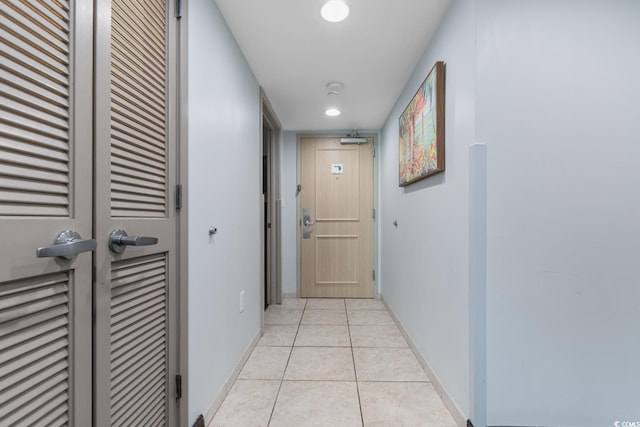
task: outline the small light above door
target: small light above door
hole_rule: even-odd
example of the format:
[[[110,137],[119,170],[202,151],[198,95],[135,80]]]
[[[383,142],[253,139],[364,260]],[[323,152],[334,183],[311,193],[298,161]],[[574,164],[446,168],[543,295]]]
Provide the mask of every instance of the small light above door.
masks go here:
[[[321,15],[326,21],[331,22],[340,22],[347,18],[349,14],[349,7],[341,0],[330,0],[322,7],[321,11]]]
[[[325,111],[325,113],[326,115],[332,117],[339,116],[341,113],[341,111],[335,108],[330,108]]]

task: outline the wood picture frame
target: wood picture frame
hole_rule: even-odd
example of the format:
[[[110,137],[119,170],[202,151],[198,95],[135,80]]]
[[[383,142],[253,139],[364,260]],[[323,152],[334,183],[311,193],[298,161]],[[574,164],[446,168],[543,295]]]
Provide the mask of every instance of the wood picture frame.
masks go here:
[[[403,187],[445,170],[445,98],[445,65],[443,61],[438,61],[434,65],[400,117],[399,122],[399,186]]]

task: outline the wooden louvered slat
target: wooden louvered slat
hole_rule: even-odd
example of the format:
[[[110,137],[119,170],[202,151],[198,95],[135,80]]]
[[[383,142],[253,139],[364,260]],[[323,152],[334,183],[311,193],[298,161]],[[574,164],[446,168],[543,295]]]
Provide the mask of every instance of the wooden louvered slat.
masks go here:
[[[111,61],[112,67],[112,72],[116,76],[123,82],[130,80],[136,83],[148,83],[144,86],[153,87],[157,85],[162,85],[164,74],[162,68],[153,68],[148,65],[143,58],[139,57],[125,45],[121,46],[114,44],[112,47]]]
[[[135,330],[133,334],[118,341],[114,340],[112,352],[112,359],[114,362],[118,360],[122,357],[126,357],[133,352],[138,353],[136,349],[143,348],[151,344],[164,335],[164,326],[160,324],[151,324],[141,324],[138,329]]]
[[[112,292],[112,300],[114,307],[112,314],[115,318],[120,312],[127,312],[130,304],[135,304],[135,300],[143,299],[144,300],[148,300],[148,294],[163,291],[164,283],[166,277],[164,273],[160,271],[154,272],[152,277],[146,277],[146,273],[139,281],[136,281],[137,285],[135,289],[131,289],[129,287],[118,289],[121,292]],[[125,290],[128,292],[123,292]]]
[[[153,341],[155,336],[160,333],[164,333],[164,329],[161,322],[162,320],[162,316],[159,320],[156,316],[155,318],[145,319],[140,320],[135,326],[129,325],[127,329],[123,329],[129,332],[129,335],[125,335],[122,331],[112,334],[114,350],[112,357],[112,362],[114,367],[117,366],[116,360],[124,354],[127,354],[130,349],[138,345],[140,341],[149,340]]]
[[[155,17],[158,21],[163,23],[166,22],[166,11],[165,4],[161,1],[151,1],[144,4],[145,9],[151,14],[151,16]],[[138,2],[141,8],[142,6],[142,2]]]
[[[164,316],[163,312],[165,304],[164,299],[158,299],[158,301],[154,304],[138,310],[135,314],[127,316],[112,327],[112,335],[117,338],[123,333],[127,333],[121,331],[127,331],[131,328],[135,328],[138,324],[146,319],[154,319],[159,316]]]
[[[20,29],[13,26],[10,21],[6,19],[2,19],[3,23],[7,25],[5,35],[5,42],[12,45],[18,50],[22,52],[29,52],[29,56],[38,55],[37,61],[48,64],[50,67],[55,68],[62,66],[68,66],[68,51],[66,46],[62,45],[62,49],[59,50],[43,43],[43,40],[37,34],[20,31]],[[65,68],[60,68],[60,71],[65,71]]]
[[[135,283],[137,281],[142,280],[145,276],[138,276],[142,272],[157,272],[160,274],[164,274],[165,259],[161,257],[147,257],[143,258],[137,258],[118,265],[119,268],[114,268],[112,271],[112,291],[114,295],[118,295],[114,289],[119,286]],[[131,291],[133,289],[128,289],[121,292]]]
[[[133,418],[133,423],[136,424],[141,423],[145,425],[154,426],[165,426],[164,419],[165,415],[163,407],[158,403],[152,405],[150,404],[145,410],[140,412],[137,417]]]
[[[68,210],[67,206],[47,206],[35,205],[13,204],[6,203],[6,205],[2,205],[0,211],[1,216],[32,217],[64,217],[68,216]]]
[[[0,93],[3,93],[2,102],[5,103],[9,100],[12,100],[28,107],[39,110],[46,114],[56,117],[68,120],[68,110],[61,106],[43,98],[43,97],[34,95],[33,92],[27,92],[25,88],[17,89],[2,82],[0,82]]]
[[[8,425],[14,425],[14,424],[30,426],[35,425],[35,421],[49,413],[62,405],[68,405],[69,397],[67,393],[62,393],[59,386],[56,390],[48,390],[46,395],[40,396],[36,399],[31,401],[23,408],[5,419]]]
[[[112,266],[111,327],[111,425],[149,425],[150,415],[154,421],[158,419],[158,409],[148,410],[150,408],[160,408],[163,421],[166,396],[167,346],[167,316],[166,261],[165,254],[114,262]]]
[[[34,97],[39,105],[43,103],[47,103],[65,110],[66,116],[68,116],[68,89],[63,86],[50,85],[39,76],[15,64],[11,68],[5,67],[0,61],[0,80],[1,84],[0,89],[5,95],[20,99],[28,97]],[[6,84],[11,80],[11,84]]]
[[[164,192],[160,190],[145,189],[144,191],[140,191],[141,189],[134,187],[128,187],[128,186],[119,184],[114,182],[112,186],[115,201],[120,198],[139,197],[153,197],[159,204],[159,200],[163,198]]]
[[[0,164],[2,164],[2,168],[0,171],[0,176],[11,177],[26,180],[34,180],[43,181],[43,184],[51,183],[56,184],[68,184],[69,180],[67,174],[63,172],[59,173],[49,171],[39,170],[28,167],[18,166],[4,163],[0,159]]]
[[[124,320],[120,320],[119,326],[115,326],[112,335],[114,344],[114,348],[121,343],[132,342],[131,338],[143,336],[149,329],[159,325],[158,321],[161,320],[164,315],[161,309],[159,310],[165,302],[163,294],[156,297],[155,301],[149,301],[143,310],[148,307],[148,304],[153,304],[154,309],[149,317],[145,318],[126,316]]]
[[[125,145],[114,139],[111,146],[111,153],[115,158],[126,159],[130,161],[142,164],[155,169],[165,168],[165,163],[162,157],[149,152],[141,152],[129,146]]]
[[[156,100],[157,104],[153,105],[151,93],[147,92],[141,92],[142,89],[133,80],[122,81],[118,75],[114,71],[111,90],[115,99],[122,100],[127,100],[134,110],[138,110],[142,112],[157,124],[157,126],[164,128],[164,122],[163,111],[158,110],[158,106],[162,100]]]
[[[0,176],[0,188],[4,188],[8,190],[19,190],[27,192],[46,194],[66,195],[68,190],[66,185],[47,182],[36,181],[27,179],[11,179]]]
[[[151,168],[143,168],[142,165],[134,165],[130,168],[116,161],[113,162],[118,164],[112,166],[112,174],[116,176],[137,178],[152,183],[156,183],[164,187],[165,183],[165,177],[162,171],[158,171]]]
[[[0,190],[0,203],[15,204],[21,206],[27,204],[37,205],[42,207],[46,206],[51,207],[56,207],[64,209],[68,202],[67,196],[62,196],[42,194],[30,193],[14,191],[6,191]]]
[[[69,10],[68,3],[55,0],[53,1],[41,2],[42,6],[47,9],[45,12],[43,8],[45,16],[55,15],[64,22],[68,22],[67,18]]]
[[[7,163],[29,167],[38,169],[64,173],[68,173],[69,169],[67,162],[63,161],[54,161],[44,158],[16,153],[8,150],[2,150],[2,161]]]
[[[16,67],[23,67],[37,75],[44,77],[47,81],[63,87],[67,84],[69,70],[67,66],[53,60],[46,60],[47,58],[35,58],[30,52],[26,52],[15,46],[10,44],[3,44],[4,50],[2,54],[13,59]]]
[[[166,174],[164,168],[152,167],[154,166],[143,163],[138,163],[125,158],[121,158],[120,156],[112,156],[114,162],[118,165],[113,167],[112,172],[119,175],[133,177],[158,183],[164,185],[165,183],[165,176]]]
[[[115,32],[112,37],[113,45],[112,64],[119,67],[123,74],[130,74],[139,76],[133,80],[147,81],[151,82],[156,81],[163,82],[165,69],[156,59],[152,57],[146,52],[131,44],[127,37]],[[154,90],[158,89],[155,84],[151,83],[148,87]]]
[[[31,33],[37,38],[57,49],[65,52],[69,52],[69,21],[68,19],[69,11],[60,11],[56,13],[45,15],[57,19],[57,26],[51,26],[49,21],[38,14],[34,14],[28,7],[24,7],[24,3],[14,1],[6,3],[14,10],[1,14],[13,23],[7,25],[8,29],[12,27],[25,29]]]
[[[154,426],[161,426],[165,425],[164,421],[165,413],[164,408],[159,404],[157,403],[153,405],[149,405],[145,410],[140,413],[139,417],[134,419],[134,423],[143,422],[147,425]]]
[[[164,2],[155,0],[144,0],[133,2],[114,0],[112,4],[111,41],[111,130],[113,150],[111,156],[111,217],[157,218],[166,217],[167,199],[167,173],[166,150],[167,139],[166,72],[167,63],[166,40],[166,24],[164,12]]]
[[[55,419],[63,420],[68,419],[69,409],[69,347],[68,276],[63,273],[4,283],[0,290],[0,386],[0,418],[2,425],[56,425]],[[40,424],[38,420],[46,420],[47,424]]]
[[[52,149],[49,147],[16,140],[11,140],[0,136],[0,149],[2,150],[11,151],[23,154],[31,154],[31,155],[59,162],[68,163],[69,159],[68,152]]]
[[[65,405],[61,405],[47,413],[40,419],[35,421],[35,425],[44,425],[52,427],[61,427],[69,425],[69,417]]]
[[[139,353],[135,359],[129,359],[123,360],[127,363],[120,366],[114,367],[114,372],[112,378],[112,391],[115,396],[124,396],[124,392],[134,384],[139,383],[139,379],[135,376],[125,375],[129,372],[139,372],[142,370],[148,369],[153,366],[160,370],[164,369],[164,355],[163,351],[164,343],[160,342],[155,347],[146,347]],[[113,400],[112,404],[117,411],[118,400]],[[162,375],[159,371],[157,376]]]
[[[112,145],[127,150],[136,150],[136,154],[143,157],[147,157],[153,159],[163,159],[160,161],[164,162],[165,154],[164,147],[151,144],[140,137],[138,133],[127,128],[118,126],[114,123],[112,123]]]
[[[116,150],[112,150],[112,159],[118,162],[118,165],[125,167],[125,168],[147,173],[151,175],[156,175],[160,178],[159,182],[164,182],[166,174],[165,165],[161,163],[160,164],[133,154],[128,156],[126,153],[117,153]],[[133,176],[138,176],[134,172]]]
[[[7,384],[18,384],[26,380],[36,371],[45,370],[50,366],[61,363],[68,367],[68,352],[58,350],[49,353],[43,352],[39,353],[36,358],[31,358],[29,363],[23,363],[18,366],[15,364],[6,369],[7,377],[3,380]]]
[[[3,30],[3,36],[0,40],[0,216],[69,217],[69,185],[70,161],[68,156],[69,144],[70,90],[69,66],[71,58],[69,7],[61,2],[50,3],[39,1],[26,2],[13,0],[4,2],[0,12],[0,25]]]
[[[155,381],[149,379],[144,382],[140,388],[143,392],[136,394],[131,394],[125,402],[128,404],[114,414],[113,418],[115,425],[153,425],[144,420],[139,420],[145,409],[151,406],[155,408],[160,407],[164,408],[164,390],[165,386],[164,379],[155,379]],[[154,373],[148,372],[147,375]]]
[[[12,321],[8,321],[3,324],[3,328],[0,332],[0,338],[14,333],[22,329],[31,327],[40,323],[52,321],[57,318],[64,316],[65,318],[68,313],[68,307],[59,305],[47,310],[42,310],[33,314],[26,318],[19,318]]]
[[[112,297],[113,307],[112,315],[115,320],[120,312],[128,313],[131,306],[138,305],[140,300],[147,302],[151,301],[150,294],[159,295],[164,295],[164,284],[166,277],[163,272],[153,273],[153,277],[144,278],[136,282],[136,286],[134,290],[128,286],[117,289],[121,292],[114,292]],[[140,308],[144,307],[140,303]],[[126,290],[127,292],[122,292]]]
[[[137,201],[138,202],[144,203],[144,207],[149,205],[156,206],[164,206],[164,199],[162,196],[158,197],[154,197],[145,195],[137,194],[120,193],[114,190],[112,198],[115,203],[120,202],[122,206],[126,206],[130,207],[130,204]]]
[[[0,372],[5,375],[26,367],[40,359],[49,355],[56,355],[60,357],[69,355],[66,349],[68,345],[68,339],[61,339],[59,335],[57,335],[48,340],[42,337],[24,345],[24,348],[19,348],[24,353],[18,358],[10,360],[5,364],[0,367]]]
[[[147,107],[137,102],[126,94],[119,92],[115,86],[112,89],[112,101],[114,110],[116,107],[121,111],[135,115],[141,123],[144,123],[146,127],[162,134],[165,132],[165,122],[164,117],[161,117],[155,114]]]
[[[164,183],[160,183],[149,181],[142,180],[124,175],[116,175],[112,177],[112,183],[119,183],[130,187],[130,190],[125,190],[126,192],[135,193],[136,189],[140,191],[144,194],[144,189],[148,189],[162,191],[164,194],[165,188]]]
[[[52,389],[57,390],[58,392],[66,390],[66,384],[68,377],[65,371],[56,375],[50,376],[46,378],[41,382],[26,390],[22,394],[23,400],[31,402],[32,401],[43,395],[49,395]],[[19,410],[23,405],[23,402],[13,400],[2,409],[9,413]],[[58,393],[53,392],[54,395]]]
[[[7,2],[7,5],[13,9],[17,14],[22,16],[29,21],[39,27],[43,31],[51,33],[59,37],[64,34],[69,34],[69,12],[68,8],[63,10],[61,14],[52,14],[47,11],[44,5],[33,2],[27,3],[13,0]]]
[[[122,201],[112,200],[112,212],[130,212],[130,215],[125,216],[133,216],[137,215],[142,217],[147,216],[160,217],[164,216],[165,208],[164,204],[150,204]]]
[[[112,215],[115,217],[141,218],[165,218],[165,212],[144,211],[136,210],[121,209],[113,208],[112,211]]]
[[[66,360],[58,360],[52,364],[24,378],[16,378],[12,381],[3,379],[2,384],[3,384],[2,393],[20,394],[30,389],[46,380],[48,378],[55,377],[60,378],[64,375],[67,375],[68,364]]]
[[[30,327],[25,327],[10,335],[5,335],[4,340],[5,346],[10,347],[31,341],[31,345],[40,345],[50,341],[57,336],[67,323],[67,319],[65,315],[48,321],[44,323],[40,323]],[[3,353],[7,358],[17,355],[17,349],[9,349]]]
[[[49,80],[37,73],[23,66],[19,62],[14,62],[9,68],[3,64],[4,60],[0,60],[0,81],[6,82],[11,80],[11,85],[20,91],[37,97],[53,104],[68,109],[69,89],[67,86],[55,83]],[[0,58],[4,55],[0,50]]]
[[[146,122],[134,112],[119,108],[116,103],[112,103],[112,120],[125,128],[134,129],[140,135],[142,140],[148,143],[152,143],[160,147],[164,147],[164,135],[165,129],[152,126],[152,125]]]
[[[148,67],[155,68],[156,72],[164,69],[164,64],[163,60],[164,53],[155,46],[150,44],[136,33],[134,23],[113,20],[112,39],[114,43],[123,46],[129,46],[129,50],[136,53],[139,58],[149,62]],[[112,18],[119,18],[115,14]]]
[[[142,110],[160,124],[160,126],[164,126],[164,111],[159,109],[162,105],[162,98],[158,99],[159,94],[147,91],[140,84],[139,77],[132,79],[130,73],[122,72],[114,67],[112,77],[111,90],[115,98],[124,99],[128,99],[130,103],[135,103],[138,109]]]
[[[66,283],[61,283],[57,282],[46,286],[40,286],[29,290],[25,292],[5,293],[0,300],[0,310],[6,310],[17,309],[23,304],[47,304],[48,300],[53,297],[65,297],[68,291]],[[8,313],[0,313],[0,321],[4,321]],[[37,309],[43,309],[39,305]],[[28,296],[29,300],[25,300]]]
[[[40,122],[54,128],[68,130],[68,118],[66,115],[60,116],[51,115],[45,110],[37,106],[26,105],[16,101],[0,95],[0,104],[4,110],[11,112],[11,113],[19,115],[32,121]]]
[[[134,32],[140,39],[145,41],[145,44],[151,47],[158,53],[165,54],[164,37],[162,30],[163,21],[152,19],[146,10],[139,10],[134,2],[118,2],[114,4],[114,12],[119,15],[119,22],[129,22],[130,31]],[[123,17],[127,18],[125,21]]]

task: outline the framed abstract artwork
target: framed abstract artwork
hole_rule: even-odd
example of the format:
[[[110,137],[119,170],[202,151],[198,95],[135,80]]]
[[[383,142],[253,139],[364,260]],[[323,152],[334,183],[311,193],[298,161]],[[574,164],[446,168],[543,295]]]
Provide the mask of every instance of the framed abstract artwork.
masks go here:
[[[444,99],[445,83],[444,74],[445,70],[444,62],[438,61],[432,68],[424,81],[400,117],[399,122],[399,186],[403,187],[432,175],[445,171],[444,118]]]

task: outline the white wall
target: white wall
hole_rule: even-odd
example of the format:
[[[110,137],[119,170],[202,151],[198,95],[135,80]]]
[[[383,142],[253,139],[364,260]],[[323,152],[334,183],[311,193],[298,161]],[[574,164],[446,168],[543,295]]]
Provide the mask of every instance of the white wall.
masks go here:
[[[488,144],[488,397],[490,425],[614,426],[614,421],[640,421],[640,335],[638,266],[640,231],[640,78],[640,2],[633,0],[595,1],[486,0],[478,4],[477,139]]]
[[[469,403],[468,250],[468,148],[474,141],[474,130],[475,1],[465,0],[453,2],[390,115],[382,132],[380,181],[381,195],[381,252],[382,294],[439,378],[441,383],[463,414],[469,415]],[[400,115],[434,64],[438,60],[446,61],[446,171],[404,188],[398,187],[398,122]],[[399,222],[397,229],[392,224],[395,219]]]
[[[191,0],[188,5],[189,69],[189,181],[188,196],[189,230],[189,425],[193,424],[198,414],[205,413],[247,348],[260,329],[260,201],[261,193],[260,114],[260,91],[256,81],[213,0]],[[239,292],[246,290],[246,311],[239,313]],[[209,226],[218,227],[218,234],[211,239],[208,233]]]

